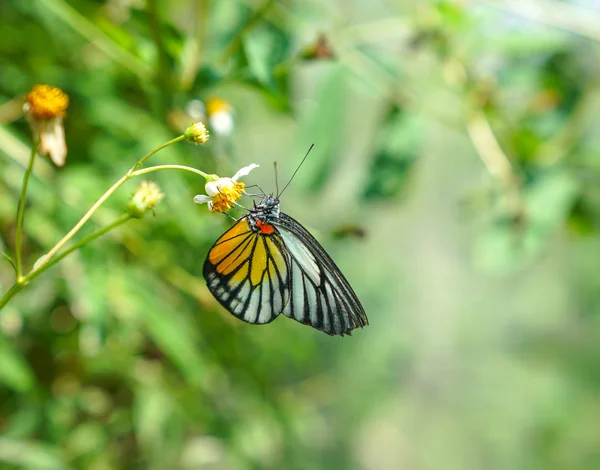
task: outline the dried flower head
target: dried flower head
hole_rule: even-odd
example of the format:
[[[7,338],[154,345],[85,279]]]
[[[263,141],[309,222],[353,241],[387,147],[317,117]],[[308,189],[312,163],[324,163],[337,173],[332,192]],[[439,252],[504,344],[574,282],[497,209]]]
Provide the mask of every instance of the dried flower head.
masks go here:
[[[332,59],[336,57],[335,56],[328,39],[326,35],[320,34],[314,42],[304,49],[301,54],[301,57],[306,60]]]
[[[126,212],[130,214],[132,217],[139,218],[143,217],[143,215],[149,211],[153,211],[159,202],[164,198],[164,194],[156,183],[148,181],[142,181],[126,207]]]
[[[249,172],[260,165],[255,164],[251,164],[242,168],[232,177],[219,177],[215,174],[205,185],[206,195],[196,195],[193,201],[198,204],[207,203],[209,208],[212,212],[227,212],[244,193],[245,184],[238,181],[238,179],[249,174]]]
[[[185,131],[184,135],[187,141],[192,143],[199,144],[203,144],[207,142],[209,138],[209,133],[205,126],[202,122],[197,122],[191,124]]]
[[[39,139],[39,153],[50,157],[54,164],[62,167],[65,163],[67,151],[64,132],[63,122],[69,102],[68,95],[58,88],[48,85],[35,85],[25,98],[24,111],[32,129],[35,139]]]

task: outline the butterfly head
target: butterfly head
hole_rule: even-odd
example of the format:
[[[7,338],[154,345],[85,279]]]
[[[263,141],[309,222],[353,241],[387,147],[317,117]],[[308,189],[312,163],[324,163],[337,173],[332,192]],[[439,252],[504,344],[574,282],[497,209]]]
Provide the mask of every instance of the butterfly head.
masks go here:
[[[265,233],[261,227],[279,218],[280,209],[279,200],[277,197],[271,194],[266,196],[256,205],[254,209],[250,211],[249,218],[250,225],[252,226],[255,231],[260,231],[261,233]]]
[[[256,206],[255,211],[266,219],[277,218],[279,217],[280,207],[280,203],[279,198],[271,194],[263,198],[260,203]]]
[[[280,202],[278,197],[277,197],[272,194],[270,194],[263,199],[259,205],[259,207],[263,205],[265,209],[271,209],[278,208]]]

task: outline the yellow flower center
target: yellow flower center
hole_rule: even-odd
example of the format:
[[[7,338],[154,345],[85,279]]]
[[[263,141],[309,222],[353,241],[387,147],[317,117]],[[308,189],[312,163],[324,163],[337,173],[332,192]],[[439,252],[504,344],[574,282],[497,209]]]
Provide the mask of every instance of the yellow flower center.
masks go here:
[[[231,107],[229,103],[223,99],[219,98],[214,98],[207,100],[206,106],[207,115],[211,116],[219,112],[224,112],[228,113],[231,111]]]
[[[212,212],[225,212],[232,208],[234,204],[242,195],[244,191],[245,184],[241,182],[234,182],[233,186],[223,187],[219,189],[219,193],[214,196],[212,200]]]
[[[64,117],[69,103],[69,99],[68,95],[58,88],[50,85],[35,85],[30,93],[27,94],[26,101],[29,105],[29,112],[34,119],[43,120],[59,117]]]

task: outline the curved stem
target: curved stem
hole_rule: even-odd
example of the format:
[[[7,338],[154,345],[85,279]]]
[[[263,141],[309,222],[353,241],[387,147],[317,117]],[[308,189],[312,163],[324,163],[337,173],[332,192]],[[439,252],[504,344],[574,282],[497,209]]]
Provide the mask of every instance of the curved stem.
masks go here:
[[[146,168],[134,171],[131,174],[131,176],[138,176],[156,171],[172,169],[182,170],[192,172],[201,176],[206,179],[209,175],[205,173],[200,170],[190,167],[182,165],[177,165],[173,164],[171,165],[159,165]]]
[[[95,212],[108,198],[119,187],[126,181],[132,177],[128,173],[122,177],[108,189],[86,213],[80,220],[57,244],[44,256],[44,260],[41,261],[37,269],[44,265],[68,242],[81,228],[91,217]]]
[[[4,306],[24,287],[24,284],[18,283],[16,282],[7,292],[0,300],[0,312]]]
[[[32,147],[29,162],[24,177],[18,206],[16,226],[15,247],[15,252],[16,264],[15,268],[16,272],[16,278],[17,282],[21,279],[22,269],[21,251],[22,247],[22,228],[23,224],[25,203],[28,184],[32,171],[38,147],[39,147],[39,139],[37,139]]]
[[[27,275],[23,277],[22,282],[26,283],[33,279],[60,261],[65,257],[88,243],[103,235],[109,231],[123,224],[132,218],[129,214],[124,214],[112,223],[84,237],[79,241],[71,246],[59,255],[42,265],[41,263]]]
[[[113,229],[121,225],[131,219],[130,214],[124,214],[112,223],[88,235],[56,257],[45,264],[41,263],[28,274],[16,282],[4,295],[0,300],[0,310],[33,279],[38,276],[51,267],[56,264],[69,254]]]
[[[93,206],[89,209],[75,226],[48,252],[38,266],[38,268],[44,265],[71,239],[92,216],[101,205],[107,200],[110,195],[124,183],[131,178],[135,176],[135,170],[156,153],[166,147],[184,139],[186,137],[182,135],[165,143],[150,152],[143,157],[123,176],[108,189]]]
[[[173,144],[185,139],[185,135],[181,135],[163,144],[147,154],[138,161],[132,168],[128,173],[132,173],[135,169],[144,164],[148,159],[159,151]]]

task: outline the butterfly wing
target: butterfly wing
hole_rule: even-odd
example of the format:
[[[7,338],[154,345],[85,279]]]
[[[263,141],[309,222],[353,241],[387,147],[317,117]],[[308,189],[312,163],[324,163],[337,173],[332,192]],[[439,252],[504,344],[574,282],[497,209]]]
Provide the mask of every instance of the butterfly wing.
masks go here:
[[[288,299],[288,257],[279,234],[263,235],[252,230],[246,216],[244,217],[217,240],[210,250],[204,264],[203,273],[209,289],[218,301],[229,311],[245,322],[262,324],[272,322],[281,312]]]
[[[353,329],[369,325],[363,308],[350,285],[333,261],[313,236],[295,220],[281,212],[275,224],[289,257],[288,274],[289,299],[283,310],[284,315],[323,331],[330,335],[340,335],[349,334]]]

